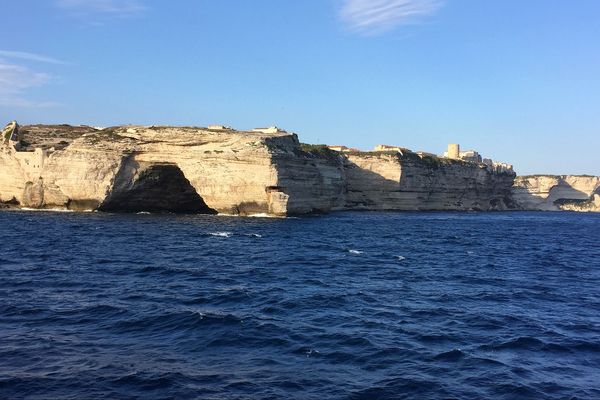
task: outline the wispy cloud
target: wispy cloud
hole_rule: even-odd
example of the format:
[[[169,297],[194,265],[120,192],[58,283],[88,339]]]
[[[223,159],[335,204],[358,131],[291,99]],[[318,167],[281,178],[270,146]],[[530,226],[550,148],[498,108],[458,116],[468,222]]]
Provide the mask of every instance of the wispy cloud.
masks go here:
[[[29,61],[33,61],[46,63],[57,64],[66,64],[65,62],[49,57],[42,55],[32,53],[16,51],[0,50],[0,57],[11,58],[15,58]]]
[[[340,12],[340,17],[348,26],[352,30],[361,34],[372,35],[381,33],[393,29],[397,26],[411,24],[435,13],[443,5],[443,0],[344,0]]]
[[[54,102],[44,101],[35,101],[28,99],[27,93],[30,89],[43,86],[47,84],[52,80],[52,76],[45,72],[38,72],[29,67],[14,61],[14,59],[56,64],[63,64],[61,61],[51,58],[31,53],[0,50],[0,105],[8,107],[48,107],[58,105]]]
[[[140,0],[56,0],[56,5],[61,8],[77,14],[88,15],[86,14],[111,16],[118,17],[126,17],[136,15],[146,10],[146,8]]]

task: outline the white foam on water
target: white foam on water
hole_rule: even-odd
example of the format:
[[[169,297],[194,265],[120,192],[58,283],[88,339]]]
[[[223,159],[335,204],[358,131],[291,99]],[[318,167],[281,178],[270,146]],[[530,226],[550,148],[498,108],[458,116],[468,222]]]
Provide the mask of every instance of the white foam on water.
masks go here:
[[[253,233],[249,233],[251,234],[246,234],[246,236],[260,238],[262,238],[262,235],[261,234]]]
[[[321,353],[317,350],[313,349],[310,349],[305,352],[307,353],[305,353],[307,358],[308,358],[312,355],[314,354],[318,354]]]
[[[257,213],[255,214],[249,214],[248,217],[259,218],[278,218],[278,217],[271,215],[270,215],[266,213]]]
[[[65,208],[47,208],[39,209],[35,208],[21,207],[20,210],[26,211],[45,212],[75,212],[74,210],[70,210]]]
[[[136,213],[139,215],[149,215],[152,213],[145,211],[141,211]]]
[[[223,237],[228,238],[232,236],[232,233],[230,232],[226,232],[222,231],[224,232],[214,232],[208,233],[208,235],[218,237]]]
[[[349,253],[358,255],[363,254],[363,251],[356,250],[352,249],[348,250]]]
[[[265,213],[260,213],[244,215],[234,214],[223,213],[219,213],[215,216],[222,217],[227,217],[248,218],[291,218],[293,217],[278,216],[272,215]]]
[[[473,255],[475,253],[472,251],[467,251],[466,253],[469,255]]]
[[[406,257],[398,255],[399,256],[396,256],[398,260],[398,261],[402,261],[406,259]]]

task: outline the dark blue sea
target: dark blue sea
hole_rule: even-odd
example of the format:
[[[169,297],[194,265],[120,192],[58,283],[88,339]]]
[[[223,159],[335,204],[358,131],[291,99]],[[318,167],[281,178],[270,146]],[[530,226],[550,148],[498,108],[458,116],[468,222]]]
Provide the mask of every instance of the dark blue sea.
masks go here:
[[[317,217],[283,219],[198,216],[0,211],[0,399],[600,399],[600,215],[567,213],[338,213]]]

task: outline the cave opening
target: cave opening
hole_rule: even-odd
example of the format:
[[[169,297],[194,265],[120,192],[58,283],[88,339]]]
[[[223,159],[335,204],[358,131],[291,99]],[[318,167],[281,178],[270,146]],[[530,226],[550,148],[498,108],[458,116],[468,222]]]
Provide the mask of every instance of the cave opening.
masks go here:
[[[112,195],[98,208],[102,211],[125,212],[161,212],[207,214],[218,214],[215,210],[210,208],[187,179],[179,167],[173,164],[156,164],[150,166],[139,173],[134,182],[126,189]]]

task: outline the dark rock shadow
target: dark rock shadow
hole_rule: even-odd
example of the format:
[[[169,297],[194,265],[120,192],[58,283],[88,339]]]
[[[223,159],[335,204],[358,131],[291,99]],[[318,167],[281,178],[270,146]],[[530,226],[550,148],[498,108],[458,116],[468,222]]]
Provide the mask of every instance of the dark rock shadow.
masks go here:
[[[199,195],[178,166],[174,164],[154,164],[140,168],[140,164],[133,160],[129,160],[124,163],[115,180],[113,191],[99,208],[100,211],[123,212],[162,212],[185,213],[216,214],[217,212],[209,207]]]

